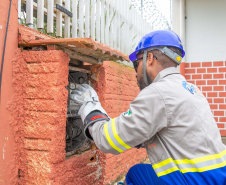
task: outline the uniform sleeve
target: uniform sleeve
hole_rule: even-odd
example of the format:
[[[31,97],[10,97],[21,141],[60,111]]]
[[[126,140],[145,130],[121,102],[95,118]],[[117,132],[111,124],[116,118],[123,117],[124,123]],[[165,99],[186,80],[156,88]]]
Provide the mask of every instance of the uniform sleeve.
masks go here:
[[[136,146],[148,140],[152,137],[158,132],[167,126],[167,112],[165,104],[163,99],[160,93],[153,87],[149,86],[141,91],[134,101],[131,102],[129,110],[125,113],[123,113],[118,117],[112,118],[108,121],[101,121],[97,122],[88,128],[92,136],[96,145],[102,152],[106,153],[119,154],[126,150]]]

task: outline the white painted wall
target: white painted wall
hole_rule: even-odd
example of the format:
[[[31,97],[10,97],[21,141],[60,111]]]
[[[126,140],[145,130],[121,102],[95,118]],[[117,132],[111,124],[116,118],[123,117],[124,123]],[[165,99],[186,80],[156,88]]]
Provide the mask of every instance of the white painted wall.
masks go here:
[[[185,48],[186,44],[185,31],[185,0],[172,0],[171,3],[171,15],[172,19],[171,26],[172,31],[173,31],[178,34],[182,42],[184,49],[187,49]],[[183,63],[185,60],[185,56],[182,61]]]
[[[226,61],[226,0],[186,0],[186,62],[196,62],[217,61]]]

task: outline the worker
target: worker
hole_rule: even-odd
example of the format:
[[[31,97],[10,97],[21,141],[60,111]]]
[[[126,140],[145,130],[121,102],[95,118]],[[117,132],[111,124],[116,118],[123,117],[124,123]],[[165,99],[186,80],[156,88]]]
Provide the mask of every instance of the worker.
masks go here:
[[[142,38],[135,50],[129,57],[133,63],[136,74],[137,81],[141,91],[135,99],[130,105],[128,111],[115,118],[110,118],[100,104],[97,93],[88,85],[83,84],[76,89],[70,97],[72,100],[81,105],[79,111],[85,127],[85,135],[94,141],[97,147],[104,153],[119,154],[133,147],[145,147],[151,164],[139,164],[132,167],[126,176],[125,180],[125,184],[130,185],[163,184],[176,185],[226,185],[226,148],[222,141],[218,128],[209,106],[208,102],[196,85],[190,83],[178,72],[177,68],[185,54],[180,38],[174,32],[167,30],[158,30],[149,33]]]

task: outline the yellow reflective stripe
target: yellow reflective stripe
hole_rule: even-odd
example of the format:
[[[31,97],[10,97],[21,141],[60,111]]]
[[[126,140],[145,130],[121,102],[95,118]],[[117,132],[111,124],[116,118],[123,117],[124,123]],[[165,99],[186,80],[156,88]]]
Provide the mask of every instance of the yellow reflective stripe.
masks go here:
[[[119,152],[121,153],[124,151],[122,150],[115,145],[112,141],[110,137],[108,132],[107,123],[104,124],[104,129],[105,135],[107,139],[107,140],[112,147],[113,148]]]
[[[189,163],[194,164],[206,161],[215,159],[223,157],[225,154],[226,156],[226,150],[222,151],[221,153],[217,154],[215,154],[211,155],[198,158],[189,160],[189,159],[174,160],[174,163],[177,164],[184,164]]]
[[[172,162],[175,162],[171,159],[173,158],[168,158],[170,159],[167,159],[159,163],[152,166],[153,168],[154,169],[159,168]]]
[[[158,178],[159,177],[165,175],[166,175],[175,171],[178,171],[179,170],[178,167],[175,167],[171,168],[162,172],[157,173]]]
[[[215,169],[223,167],[226,165],[226,161],[223,162],[218,164],[216,164],[200,168],[191,168],[181,169],[179,170],[183,173],[192,172],[202,172]]]
[[[122,139],[118,136],[115,125],[115,118],[113,118],[112,120],[111,127],[112,125],[112,129],[114,136],[119,143],[124,147],[127,149],[130,149],[131,147],[122,141]]]
[[[207,161],[216,159],[221,158],[225,155],[226,155],[226,150],[225,150],[220,153],[198,158],[189,160],[190,159],[172,160],[172,158],[167,159],[157,164],[153,165],[153,169],[161,168],[162,167],[170,163],[181,164],[196,164],[201,162],[205,162]],[[192,172],[202,172],[219,168],[226,166],[226,161],[223,162],[218,164],[215,164],[199,168],[189,168],[179,169],[178,167],[174,167],[158,173],[156,174],[159,176],[165,175],[174,171],[176,171],[176,169],[183,173]]]

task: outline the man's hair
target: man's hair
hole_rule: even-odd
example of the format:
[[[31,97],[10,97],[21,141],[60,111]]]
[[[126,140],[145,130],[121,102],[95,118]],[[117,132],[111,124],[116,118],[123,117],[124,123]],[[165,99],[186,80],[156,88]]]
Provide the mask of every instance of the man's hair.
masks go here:
[[[157,60],[164,69],[166,68],[173,67],[177,67],[178,64],[172,59],[167,56],[160,51],[161,50],[155,49],[157,50],[148,51],[157,57]],[[170,49],[175,52],[182,57],[182,50],[178,48],[174,47],[170,47],[172,46],[168,47]]]

